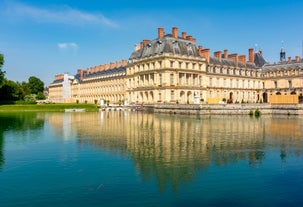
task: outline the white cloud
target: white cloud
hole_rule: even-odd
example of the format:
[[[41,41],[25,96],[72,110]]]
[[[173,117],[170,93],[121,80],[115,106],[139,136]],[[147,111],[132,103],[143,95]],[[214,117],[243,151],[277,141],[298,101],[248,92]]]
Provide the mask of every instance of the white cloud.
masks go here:
[[[36,7],[20,3],[13,2],[9,2],[6,6],[5,11],[7,14],[13,18],[20,17],[23,19],[25,18],[34,20],[38,22],[42,22],[66,24],[78,25],[89,24],[97,24],[110,27],[117,27],[118,25],[114,22],[100,13],[91,13],[79,10],[66,6],[62,6],[50,9]]]
[[[76,43],[70,42],[72,43],[59,43],[57,44],[58,48],[63,50],[66,49],[71,49],[75,50],[78,49],[78,45]]]

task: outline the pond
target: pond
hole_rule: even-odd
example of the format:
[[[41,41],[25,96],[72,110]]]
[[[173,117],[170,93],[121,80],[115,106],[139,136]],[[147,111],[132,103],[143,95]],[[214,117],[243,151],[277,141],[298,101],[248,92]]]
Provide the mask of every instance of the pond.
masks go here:
[[[145,206],[303,206],[303,118],[296,116],[262,116],[258,118],[246,116],[207,116],[152,114],[140,112],[115,112],[60,113],[0,113],[0,202],[2,207],[11,206]]]

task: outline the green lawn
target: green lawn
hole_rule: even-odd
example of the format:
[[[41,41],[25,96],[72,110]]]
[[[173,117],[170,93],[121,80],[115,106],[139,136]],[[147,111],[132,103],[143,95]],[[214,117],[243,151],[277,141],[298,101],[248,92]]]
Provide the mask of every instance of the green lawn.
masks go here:
[[[71,109],[78,108],[76,109],[83,108],[87,110],[85,111],[98,111],[97,105],[93,104],[45,104],[21,105],[15,104],[17,105],[0,105],[0,112],[7,112],[26,111],[36,111],[47,112],[64,111],[64,109]]]

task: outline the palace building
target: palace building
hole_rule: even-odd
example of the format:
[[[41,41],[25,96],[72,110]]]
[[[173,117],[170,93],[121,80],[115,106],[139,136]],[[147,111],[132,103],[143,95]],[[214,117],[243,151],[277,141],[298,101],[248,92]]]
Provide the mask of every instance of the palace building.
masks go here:
[[[270,64],[265,61],[262,55],[262,51],[256,51],[252,48],[248,49],[248,56],[235,53],[229,54],[229,50],[217,51],[210,55],[210,49],[196,45],[196,39],[184,32],[179,35],[178,28],[173,27],[170,34],[166,34],[161,26],[158,30],[158,36],[153,40],[143,40],[140,44],[135,46],[135,50],[130,56],[128,61],[124,60],[85,69],[78,69],[76,75],[60,74],[55,76],[55,80],[49,85],[49,99],[54,102],[93,103],[98,103],[102,100],[112,103],[156,104],[160,103],[185,104],[198,104],[203,103],[216,104],[220,102],[235,103],[243,102],[248,103],[264,102],[277,103],[294,103],[303,102],[303,61],[298,55],[294,60],[290,57],[286,61],[284,48],[280,49],[280,63]]]

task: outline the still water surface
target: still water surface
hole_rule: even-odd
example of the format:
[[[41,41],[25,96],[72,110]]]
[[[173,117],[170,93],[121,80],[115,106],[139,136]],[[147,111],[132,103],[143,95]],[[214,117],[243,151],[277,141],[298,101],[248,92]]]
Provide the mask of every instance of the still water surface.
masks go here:
[[[303,117],[272,117],[262,116],[258,119],[245,116],[198,116],[151,114],[132,112],[104,112],[100,113],[18,113],[0,114],[0,206],[57,206],[204,206],[303,206]]]

